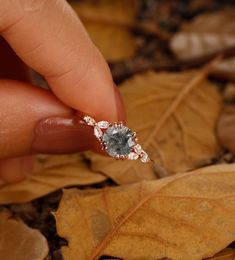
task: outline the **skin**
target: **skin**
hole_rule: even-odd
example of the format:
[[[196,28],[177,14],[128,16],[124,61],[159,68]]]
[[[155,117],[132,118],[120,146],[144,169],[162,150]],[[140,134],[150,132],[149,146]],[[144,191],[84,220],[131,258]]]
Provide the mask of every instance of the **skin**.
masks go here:
[[[0,102],[1,106],[0,115],[0,179],[4,182],[16,182],[22,180],[32,173],[33,153],[61,153],[76,152],[89,149],[100,150],[91,128],[83,124],[78,115],[89,114],[97,120],[120,121],[125,121],[125,115],[121,97],[113,82],[109,68],[103,57],[91,41],[79,19],[65,0],[0,0],[0,61]],[[33,85],[30,81],[29,67],[33,69],[42,75],[48,83],[50,90],[41,89]]]

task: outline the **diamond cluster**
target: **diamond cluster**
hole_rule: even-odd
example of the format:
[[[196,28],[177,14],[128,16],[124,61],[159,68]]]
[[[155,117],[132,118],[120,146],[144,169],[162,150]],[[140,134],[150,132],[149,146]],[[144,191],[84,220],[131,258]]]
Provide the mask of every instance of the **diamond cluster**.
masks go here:
[[[89,116],[84,116],[83,119],[87,125],[94,127],[94,134],[99,141],[101,142],[102,146],[106,151],[109,155],[117,159],[125,159],[136,160],[139,158],[142,162],[146,163],[150,161],[150,159],[146,152],[142,148],[136,141],[137,141],[135,132],[132,132],[129,128],[125,126],[121,123],[117,124],[118,123],[111,124],[107,121],[103,121],[95,122],[95,120]]]

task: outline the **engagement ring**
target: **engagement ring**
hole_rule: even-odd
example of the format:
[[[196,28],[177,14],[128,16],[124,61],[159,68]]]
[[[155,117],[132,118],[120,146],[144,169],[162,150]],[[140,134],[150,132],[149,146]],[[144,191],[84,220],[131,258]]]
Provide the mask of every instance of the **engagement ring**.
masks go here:
[[[94,134],[96,138],[100,141],[102,149],[103,149],[112,157],[116,159],[124,159],[135,160],[140,159],[144,163],[151,161],[148,155],[137,142],[136,133],[131,131],[128,127],[124,126],[122,122],[116,123],[110,123],[107,121],[102,121],[96,122],[92,117],[85,115],[87,116],[83,116],[83,121],[88,125],[94,128]]]

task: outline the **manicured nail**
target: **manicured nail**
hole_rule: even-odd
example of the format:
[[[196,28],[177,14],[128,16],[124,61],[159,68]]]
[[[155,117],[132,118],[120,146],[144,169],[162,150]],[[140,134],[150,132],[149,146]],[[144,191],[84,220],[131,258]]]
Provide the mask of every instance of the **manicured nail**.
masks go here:
[[[124,106],[123,100],[121,96],[120,92],[117,86],[115,84],[114,86],[115,96],[117,111],[118,117],[118,121],[123,121],[121,122],[126,123],[126,114]]]
[[[77,152],[90,149],[93,147],[96,140],[93,134],[92,128],[84,124],[78,117],[74,116],[68,116],[66,117],[52,117],[41,120],[38,124],[35,129],[35,138],[32,145],[32,152],[43,153],[64,153]]]

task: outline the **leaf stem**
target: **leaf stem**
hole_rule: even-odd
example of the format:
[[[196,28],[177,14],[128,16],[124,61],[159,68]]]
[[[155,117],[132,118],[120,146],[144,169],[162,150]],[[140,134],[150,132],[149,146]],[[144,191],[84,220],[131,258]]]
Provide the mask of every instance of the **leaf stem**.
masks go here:
[[[147,148],[152,139],[161,128],[168,119],[177,108],[183,101],[186,95],[187,95],[197,86],[202,82],[205,80],[205,79],[216,65],[221,61],[222,57],[221,55],[216,57],[202,68],[198,74],[187,84],[185,86],[182,90],[176,97],[169,107],[161,117],[157,123],[151,134],[150,134],[145,143],[144,146],[145,150]]]

